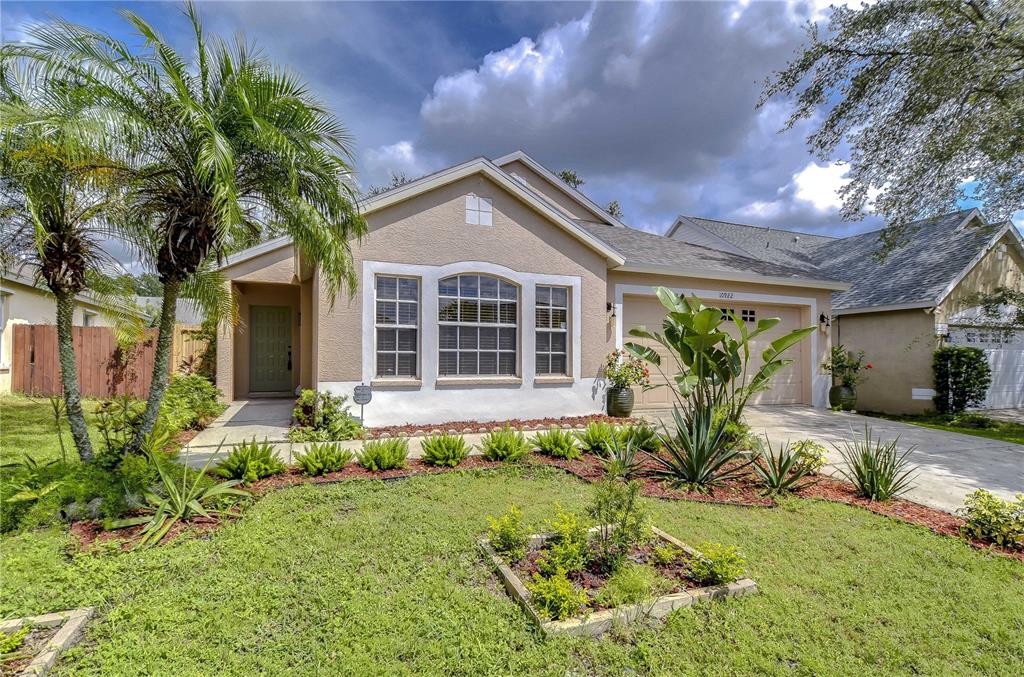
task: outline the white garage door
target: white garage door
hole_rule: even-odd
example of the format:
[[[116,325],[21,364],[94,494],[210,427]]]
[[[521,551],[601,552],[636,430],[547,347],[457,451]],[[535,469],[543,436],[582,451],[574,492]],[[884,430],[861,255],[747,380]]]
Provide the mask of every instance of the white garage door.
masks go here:
[[[781,318],[780,323],[770,331],[758,337],[752,347],[750,369],[755,370],[760,366],[760,355],[773,339],[800,327],[800,309],[796,307],[738,302],[730,302],[725,308],[738,314],[747,321],[772,317]],[[755,395],[750,402],[757,404],[804,404],[803,385],[808,369],[803,356],[804,347],[798,344],[786,352],[785,356],[795,362],[774,376],[769,390]],[[628,336],[629,330],[637,326],[645,326],[651,330],[660,331],[665,309],[656,298],[644,296],[625,296],[623,302],[623,320],[624,340],[650,345],[662,355],[664,366],[671,362],[660,345]],[[675,403],[668,386],[646,391],[636,390],[636,408],[669,408]],[[652,383],[666,383],[667,379],[652,369]],[[724,326],[735,334],[735,327],[729,321]],[[668,370],[666,376],[670,378],[675,374]],[[711,301],[704,301],[708,305],[719,305]]]
[[[982,328],[950,327],[950,344],[983,349],[990,364],[992,375],[992,383],[985,401],[979,408],[985,409],[1024,408],[1024,332],[1009,332]]]

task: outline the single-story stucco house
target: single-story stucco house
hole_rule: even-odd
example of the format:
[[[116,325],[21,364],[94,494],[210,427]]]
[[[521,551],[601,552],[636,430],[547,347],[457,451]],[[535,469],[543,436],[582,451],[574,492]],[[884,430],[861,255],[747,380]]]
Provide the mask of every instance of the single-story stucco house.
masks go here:
[[[359,285],[353,297],[327,298],[318,280],[316,262],[301,259],[287,238],[277,238],[231,256],[221,269],[239,304],[240,324],[219,327],[217,384],[228,399],[291,395],[298,387],[315,388],[350,395],[360,383],[373,386],[373,399],[364,412],[369,425],[562,416],[599,412],[605,404],[601,371],[606,355],[623,344],[634,325],[659,326],[664,313],[652,290],[659,285],[734,310],[744,318],[779,317],[783,321],[762,343],[785,331],[813,325],[819,329],[788,354],[795,362],[775,377],[770,390],[757,396],[758,402],[826,406],[830,378],[819,368],[828,353],[832,294],[850,285],[803,263],[769,261],[750,254],[683,241],[630,228],[520,151],[497,159],[476,158],[366,199],[361,206],[369,227],[368,235],[352,249]],[[637,407],[642,410],[669,406],[670,396],[664,388],[637,393]]]
[[[878,231],[840,238],[684,216],[680,216],[665,235],[678,240],[784,265],[812,266],[822,278],[839,278],[853,285],[832,295],[832,342],[854,351],[862,350],[873,367],[858,389],[858,409],[896,413],[920,413],[933,407],[932,353],[942,342],[983,348],[992,368],[993,381],[982,408],[1024,408],[1024,332],[997,329],[998,321],[978,313],[976,295],[1002,287],[1024,291],[1024,240],[1011,222],[988,224],[977,209],[967,209],[913,224],[908,233],[909,241],[882,260],[874,256],[879,244]]]
[[[11,369],[13,344],[13,326],[17,324],[56,324],[56,304],[53,295],[47,290],[40,288],[33,279],[13,271],[0,272],[0,393],[9,393],[11,389]],[[97,302],[86,293],[77,296],[73,316],[73,326],[112,326],[112,320],[102,313]]]

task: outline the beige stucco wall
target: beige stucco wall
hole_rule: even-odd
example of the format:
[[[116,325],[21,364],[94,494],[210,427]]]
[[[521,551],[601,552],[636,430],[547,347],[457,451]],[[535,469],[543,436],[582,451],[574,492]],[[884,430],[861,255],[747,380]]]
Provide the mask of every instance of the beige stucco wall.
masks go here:
[[[465,261],[477,261],[501,265],[521,273],[579,276],[582,283],[582,377],[596,377],[606,348],[606,261],[603,257],[530,208],[482,175],[475,175],[368,215],[369,233],[362,243],[353,247],[356,270],[361,275],[363,261],[380,261],[436,266]],[[319,292],[317,338],[318,378],[320,382],[358,381],[362,379],[362,300],[358,294],[351,300],[343,293],[332,307],[321,285]],[[477,226],[465,224],[465,196],[470,192],[493,199],[493,226]],[[437,291],[423,289],[424,294]]]
[[[686,289],[767,295],[780,298],[753,302],[780,305],[796,305],[806,303],[805,299],[813,299],[815,304],[813,316],[809,305],[800,305],[800,326],[817,326],[819,314],[831,315],[831,292],[827,290],[791,286],[715,280],[696,277],[681,277],[611,271],[608,279],[607,302],[615,303],[615,289],[617,285],[636,285],[651,288],[663,286],[675,289]],[[806,339],[800,344],[801,361],[809,367],[810,378],[803,378],[803,403],[813,404],[813,392],[815,376],[822,377],[820,366],[827,356],[831,345],[829,334],[818,331],[814,341]],[[702,297],[708,305],[732,307],[743,302],[739,301]],[[617,328],[609,322],[607,351],[614,349]],[[787,296],[801,301],[786,300]]]
[[[966,308],[977,304],[971,302],[971,296],[978,293],[988,293],[999,287],[1007,287],[1024,291],[1024,261],[1016,247],[1016,239],[1008,232],[1000,240],[956,286],[937,310],[936,317],[937,322],[945,323],[948,317]],[[1005,246],[1005,253],[999,250]]]
[[[547,179],[541,176],[528,166],[517,160],[502,166],[503,171],[510,174],[515,173],[525,181],[531,189],[545,197],[570,218],[594,221],[598,220],[597,217],[563,192],[550,185]]]
[[[864,350],[866,361],[873,366],[864,382],[857,386],[858,409],[891,413],[920,413],[935,407],[930,399],[912,399],[912,389],[931,389],[933,385],[931,362],[936,343],[934,315],[921,309],[839,316],[833,320],[833,341],[853,351]]]
[[[0,393],[10,392],[11,384],[9,371],[12,358],[13,336],[13,325],[18,324],[54,324],[56,320],[56,305],[52,295],[37,288],[7,279],[0,279],[0,304],[3,304],[2,321],[0,325]],[[97,307],[90,304],[76,303],[73,316],[73,326],[83,326],[86,312],[92,313],[91,326],[110,326],[114,323],[99,311]]]

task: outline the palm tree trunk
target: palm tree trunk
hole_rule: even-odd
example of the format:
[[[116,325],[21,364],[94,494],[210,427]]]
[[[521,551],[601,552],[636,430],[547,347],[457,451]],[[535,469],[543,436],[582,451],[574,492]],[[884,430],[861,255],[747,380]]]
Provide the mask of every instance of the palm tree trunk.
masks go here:
[[[140,426],[128,451],[136,453],[141,449],[142,439],[153,430],[168,383],[168,376],[176,314],[176,306],[180,290],[181,280],[172,280],[164,283],[162,306],[150,389],[146,407],[142,417]]]
[[[57,329],[58,349],[63,393],[66,404],[66,413],[74,442],[81,460],[85,462],[91,461],[94,455],[81,403],[81,395],[77,372],[76,359],[74,350],[72,329],[74,306],[74,295],[66,292],[56,295],[57,309]]]

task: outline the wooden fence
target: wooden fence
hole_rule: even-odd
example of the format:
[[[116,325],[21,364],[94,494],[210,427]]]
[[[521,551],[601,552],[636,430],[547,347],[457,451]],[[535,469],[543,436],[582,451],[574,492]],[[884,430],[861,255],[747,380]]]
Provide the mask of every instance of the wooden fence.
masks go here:
[[[149,395],[158,329],[149,329],[140,343],[125,351],[120,350],[111,328],[102,327],[76,327],[72,328],[78,374],[82,395],[92,397],[109,397],[127,395],[142,399]],[[60,394],[62,390],[55,325],[35,325],[19,324],[13,326],[11,381],[11,391],[32,395]],[[183,361],[202,352],[207,343],[196,338],[193,332],[199,328],[186,325],[175,329],[170,372],[177,370]]]

